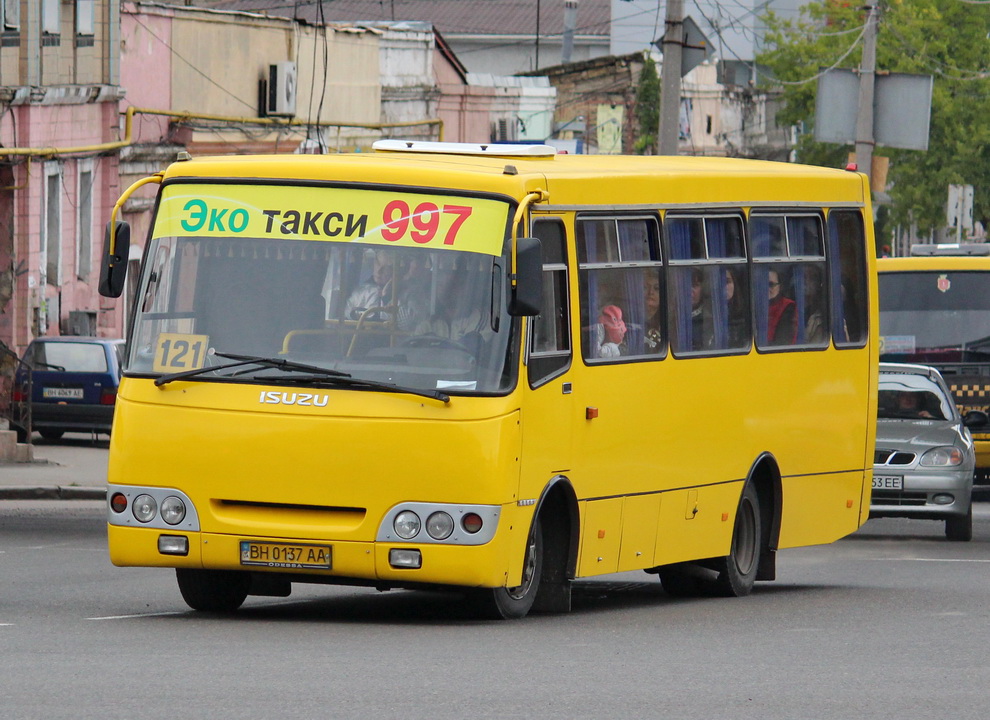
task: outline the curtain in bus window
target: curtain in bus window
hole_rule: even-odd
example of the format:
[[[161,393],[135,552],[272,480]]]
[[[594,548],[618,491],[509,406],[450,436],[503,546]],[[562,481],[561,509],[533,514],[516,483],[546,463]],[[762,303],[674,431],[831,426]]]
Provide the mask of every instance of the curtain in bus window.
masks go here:
[[[722,349],[729,347],[726,281],[726,271],[721,268],[713,268],[714,272],[710,273],[708,286],[711,298],[713,333],[713,348]],[[727,254],[727,225],[724,221],[717,219],[706,222],[708,249],[709,257],[725,258]]]
[[[692,339],[691,305],[692,275],[690,267],[675,267],[673,274],[674,312],[674,348],[679,351],[690,350],[693,344]],[[691,236],[689,223],[676,219],[670,219],[668,224],[671,258],[691,258]]]
[[[829,216],[828,229],[829,251],[828,265],[831,276],[831,301],[833,325],[833,336],[837,345],[865,342],[867,332],[866,293],[866,264],[862,221],[859,213],[851,211],[833,211]]]
[[[791,274],[792,282],[792,298],[796,304],[796,344],[803,344],[805,340],[806,297],[804,277],[804,266],[794,266]]]
[[[754,265],[752,290],[755,301],[756,336],[758,345],[763,346],[767,345],[769,294],[768,296],[769,267],[765,265]],[[751,225],[751,237],[753,245],[753,253],[755,257],[768,257],[770,252],[770,241],[771,226],[762,218],[753,218]]]
[[[627,332],[626,337],[627,353],[635,355],[645,354],[645,292],[642,271],[638,269],[630,269],[623,272],[625,279],[625,296],[627,301],[624,309]],[[618,232],[620,255],[623,262],[638,262],[650,260],[649,234],[646,223],[642,220],[618,222]]]

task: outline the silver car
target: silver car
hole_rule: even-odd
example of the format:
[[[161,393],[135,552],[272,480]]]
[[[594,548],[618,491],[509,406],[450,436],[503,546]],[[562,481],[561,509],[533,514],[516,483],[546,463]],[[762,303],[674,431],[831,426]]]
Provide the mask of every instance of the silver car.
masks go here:
[[[987,423],[986,412],[972,411],[962,418],[940,373],[934,368],[917,365],[880,363],[878,418],[870,517],[896,517],[944,520],[946,537],[950,540],[967,541],[972,538],[972,508],[971,501],[975,459],[974,446],[968,426]]]

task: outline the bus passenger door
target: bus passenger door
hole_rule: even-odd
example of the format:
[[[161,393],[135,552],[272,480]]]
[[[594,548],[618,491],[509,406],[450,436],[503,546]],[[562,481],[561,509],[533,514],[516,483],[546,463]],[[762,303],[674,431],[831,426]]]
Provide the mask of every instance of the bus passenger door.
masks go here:
[[[542,309],[539,315],[529,319],[525,380],[529,386],[522,412],[522,483],[519,500],[537,499],[545,484],[555,475],[569,473],[571,466],[573,411],[570,376],[572,355],[564,222],[556,217],[533,221],[533,236],[541,240],[543,259]]]

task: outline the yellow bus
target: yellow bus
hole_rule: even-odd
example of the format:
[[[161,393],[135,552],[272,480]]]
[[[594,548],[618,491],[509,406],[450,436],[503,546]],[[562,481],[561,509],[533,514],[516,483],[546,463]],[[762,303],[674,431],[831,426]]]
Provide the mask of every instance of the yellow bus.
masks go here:
[[[973,410],[990,411],[990,243],[914,244],[910,256],[878,259],[879,311],[881,360],[929,365],[939,369],[953,394],[961,415]],[[974,491],[990,490],[990,426],[971,427],[977,455]]]
[[[787,164],[711,158],[564,155],[548,147],[379,141],[373,152],[322,156],[291,155],[184,159],[126,191],[116,208],[143,182],[160,183],[135,299],[110,448],[108,507],[109,556],[115,565],[175,568],[181,595],[194,610],[233,611],[250,595],[287,596],[294,582],[456,590],[482,616],[503,618],[570,609],[571,580],[631,570],[654,572],[669,593],[747,595],[757,580],[774,580],[777,550],[836,541],[868,519],[877,392],[876,290],[869,194],[861,174]],[[121,294],[129,233],[114,211],[107,234],[100,288],[109,296]]]

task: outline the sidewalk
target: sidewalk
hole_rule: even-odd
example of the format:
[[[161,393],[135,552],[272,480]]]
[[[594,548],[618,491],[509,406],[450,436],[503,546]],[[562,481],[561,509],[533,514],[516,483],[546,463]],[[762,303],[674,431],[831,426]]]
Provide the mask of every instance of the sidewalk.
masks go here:
[[[103,500],[106,496],[107,452],[108,440],[105,435],[96,440],[87,434],[68,434],[59,442],[47,441],[36,437],[33,449],[33,462],[12,462],[0,463],[0,500],[74,499]]]

